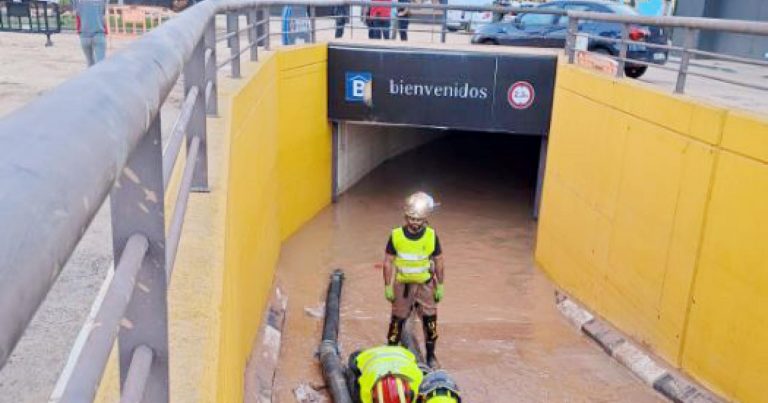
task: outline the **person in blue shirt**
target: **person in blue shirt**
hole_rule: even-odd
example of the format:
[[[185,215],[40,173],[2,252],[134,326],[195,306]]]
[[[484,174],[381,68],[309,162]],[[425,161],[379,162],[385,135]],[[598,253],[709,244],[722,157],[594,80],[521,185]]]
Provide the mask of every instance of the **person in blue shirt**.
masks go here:
[[[107,3],[106,0],[75,0],[73,5],[76,15],[77,31],[80,37],[81,46],[85,55],[88,66],[91,66],[105,58],[106,52],[106,36],[107,32],[105,16]]]

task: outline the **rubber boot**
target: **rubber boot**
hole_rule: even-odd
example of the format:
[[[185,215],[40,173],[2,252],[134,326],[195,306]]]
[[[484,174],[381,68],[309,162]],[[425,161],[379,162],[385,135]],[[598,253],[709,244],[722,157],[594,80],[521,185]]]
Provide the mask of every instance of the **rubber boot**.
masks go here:
[[[403,326],[405,322],[405,319],[401,319],[393,315],[389,326],[387,337],[387,342],[389,346],[396,346],[400,344],[401,340]]]
[[[425,341],[427,365],[431,368],[436,368],[438,364],[435,354],[436,342],[438,338],[437,321],[437,316],[435,315],[430,316],[426,315],[422,317],[422,319]]]

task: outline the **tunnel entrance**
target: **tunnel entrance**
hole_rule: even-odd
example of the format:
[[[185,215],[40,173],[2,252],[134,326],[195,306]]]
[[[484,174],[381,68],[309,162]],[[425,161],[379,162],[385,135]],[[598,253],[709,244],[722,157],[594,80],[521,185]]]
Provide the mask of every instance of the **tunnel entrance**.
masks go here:
[[[498,197],[514,197],[536,218],[538,214],[538,208],[546,151],[547,137],[531,135],[510,135],[502,133],[358,124],[340,122],[333,125],[333,189],[334,201],[370,173],[395,172],[399,169],[414,180],[403,192],[421,190],[429,192],[440,190],[443,183],[454,181],[465,181],[467,176],[472,176],[487,188],[496,188]]]
[[[424,142],[385,160],[337,198],[337,202],[317,215],[283,244],[276,279],[290,299],[274,390],[280,401],[291,401],[297,385],[323,382],[319,366],[306,364],[316,349],[322,322],[305,311],[322,303],[329,271],[340,267],[345,272],[345,284],[341,303],[339,343],[342,363],[356,350],[385,343],[391,309],[383,294],[381,264],[389,231],[403,223],[402,202],[407,195],[418,188],[432,194],[441,205],[428,220],[438,234],[446,263],[446,297],[438,306],[439,339],[436,352],[441,365],[459,384],[466,402],[567,401],[575,397],[591,401],[657,402],[650,391],[571,328],[552,304],[553,288],[544,275],[535,270],[532,253],[537,225],[530,216],[537,179],[540,137],[460,131],[408,129],[367,125],[358,125],[359,135],[381,140],[390,136],[424,137]],[[416,326],[415,337],[421,338],[420,326]]]
[[[328,51],[328,116],[334,122],[333,151],[333,196],[338,196],[379,164],[403,152],[450,133],[464,139],[465,147],[494,139],[488,148],[504,140],[496,136],[522,137],[521,143],[534,143],[536,147],[525,147],[515,150],[515,156],[525,151],[533,154],[516,160],[534,160],[538,176],[534,183],[533,217],[537,217],[551,115],[557,55],[549,50],[505,50],[501,51],[415,48],[400,46],[360,46],[345,44],[330,44]]]
[[[364,187],[378,186],[387,187],[396,183],[403,196],[418,189],[437,194],[468,191],[455,196],[462,199],[477,197],[495,197],[511,200],[522,208],[530,210],[535,202],[534,192],[536,188],[541,142],[539,136],[510,136],[502,134],[455,130],[407,129],[404,134],[403,128],[366,126],[360,126],[357,133],[351,134],[343,149],[348,155],[354,155],[343,163],[347,165],[345,177],[350,178],[355,176],[354,171],[362,172],[362,167],[351,167],[354,163],[377,152],[381,154],[396,153],[402,155],[390,155],[382,161],[378,168],[369,169],[357,178]],[[365,148],[359,145],[363,140],[357,139],[357,149],[350,149],[355,146],[353,136],[376,136],[379,141],[376,146]],[[351,188],[355,183],[344,183],[344,190]],[[411,139],[411,143],[403,143],[403,138]],[[366,156],[354,156],[355,153],[366,153]]]

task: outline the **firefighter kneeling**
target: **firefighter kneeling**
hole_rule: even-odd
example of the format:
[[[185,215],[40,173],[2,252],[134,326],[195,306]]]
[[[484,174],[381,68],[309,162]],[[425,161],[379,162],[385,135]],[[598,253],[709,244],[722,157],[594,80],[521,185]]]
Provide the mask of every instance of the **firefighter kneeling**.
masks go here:
[[[357,351],[350,356],[347,373],[347,381],[353,400],[358,403],[460,403],[461,401],[458,388],[445,371],[436,371],[424,373],[413,354],[408,349],[398,346],[380,346],[361,351]]]

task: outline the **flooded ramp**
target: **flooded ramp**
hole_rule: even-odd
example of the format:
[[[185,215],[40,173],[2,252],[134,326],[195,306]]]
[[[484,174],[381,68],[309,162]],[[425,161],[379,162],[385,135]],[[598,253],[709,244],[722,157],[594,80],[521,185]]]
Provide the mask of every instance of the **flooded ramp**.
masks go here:
[[[465,402],[582,402],[604,401],[649,402],[662,400],[568,324],[555,308],[552,284],[534,267],[532,255],[536,224],[531,218],[540,142],[537,137],[499,135],[463,132],[450,134],[386,162],[340,197],[337,203],[325,209],[284,244],[276,277],[289,301],[280,362],[275,379],[275,391],[278,402],[294,402],[293,389],[303,383],[320,385],[324,382],[315,355],[323,321],[304,312],[306,307],[317,307],[324,299],[328,275],[334,267],[345,268],[346,278],[342,300],[340,341],[343,359],[356,349],[384,343],[391,310],[383,291],[381,264],[389,231],[402,222],[401,203],[406,194],[419,189],[429,192],[442,204],[431,220],[440,238],[446,262],[445,300],[439,304],[438,323],[440,336],[436,351],[441,363],[459,382]]]

